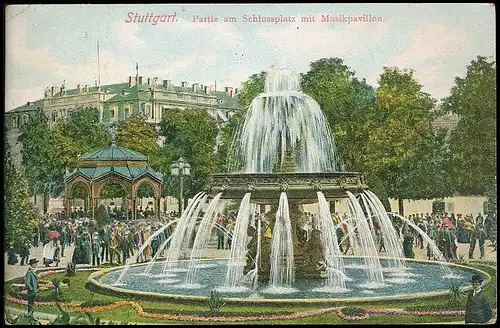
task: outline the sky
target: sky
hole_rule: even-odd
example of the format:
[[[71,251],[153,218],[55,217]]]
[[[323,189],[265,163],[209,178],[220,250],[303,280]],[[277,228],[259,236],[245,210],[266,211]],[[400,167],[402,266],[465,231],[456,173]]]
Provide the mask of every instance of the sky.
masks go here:
[[[339,57],[360,79],[365,78],[368,83],[376,87],[384,66],[412,69],[423,90],[437,100],[449,95],[456,76],[465,78],[467,65],[479,55],[495,58],[495,10],[494,5],[457,3],[453,4],[374,4],[253,4],[249,5],[189,4],[9,5],[6,10],[5,110],[10,110],[31,101],[41,99],[45,87],[66,85],[66,89],[73,89],[79,84],[94,85],[99,76],[101,85],[127,82],[129,76],[135,76],[137,62],[140,76],[170,80],[175,86],[185,82],[216,86],[218,91],[227,86],[239,88],[248,77],[277,65],[286,66],[304,74],[310,69],[310,63],[322,58]],[[134,22],[135,15],[143,16],[149,14],[165,21]],[[327,16],[336,17],[337,21],[321,21]],[[314,22],[301,21],[303,17],[314,17]],[[224,17],[234,17],[233,22],[225,22]],[[99,57],[96,49],[99,40]]]

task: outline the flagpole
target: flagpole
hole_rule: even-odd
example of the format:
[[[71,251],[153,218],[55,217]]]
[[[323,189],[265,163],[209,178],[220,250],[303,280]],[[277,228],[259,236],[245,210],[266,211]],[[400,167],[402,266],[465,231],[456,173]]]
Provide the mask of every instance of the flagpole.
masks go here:
[[[99,51],[99,40],[97,40],[97,53],[98,69],[98,86],[100,86],[100,60],[99,56],[100,58]]]

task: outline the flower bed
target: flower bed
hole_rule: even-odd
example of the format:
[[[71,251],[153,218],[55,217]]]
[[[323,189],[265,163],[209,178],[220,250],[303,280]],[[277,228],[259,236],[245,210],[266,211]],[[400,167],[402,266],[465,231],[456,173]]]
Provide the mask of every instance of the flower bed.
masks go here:
[[[229,322],[248,321],[271,320],[286,320],[302,318],[334,312],[340,317],[350,321],[358,321],[368,318],[370,314],[403,315],[432,316],[463,316],[466,311],[408,311],[404,309],[376,309],[370,308],[364,309],[364,315],[346,315],[340,307],[318,309],[286,314],[250,315],[229,316],[231,315],[209,316],[182,314],[156,313],[146,312],[139,303],[132,301],[117,301],[110,304],[94,306],[82,306],[83,302],[68,302],[60,303],[61,306],[69,307],[73,312],[89,312],[93,313],[111,310],[119,308],[123,306],[131,306],[136,312],[140,316],[148,318],[176,320],[183,321],[191,321],[208,322],[212,321]],[[16,298],[10,295],[6,295],[5,299],[11,302],[21,304],[27,304],[27,302]],[[42,306],[55,306],[57,302],[35,302],[35,305]]]

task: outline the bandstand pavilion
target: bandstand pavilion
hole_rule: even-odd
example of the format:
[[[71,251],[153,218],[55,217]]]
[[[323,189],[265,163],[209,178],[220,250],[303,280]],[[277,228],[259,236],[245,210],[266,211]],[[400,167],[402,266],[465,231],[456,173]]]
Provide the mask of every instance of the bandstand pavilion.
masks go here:
[[[162,173],[154,171],[149,165],[148,158],[144,155],[132,150],[119,147],[114,144],[107,148],[101,149],[88,153],[80,158],[77,163],[76,167],[72,172],[65,174],[64,180],[65,188],[65,209],[66,213],[70,213],[70,208],[74,190],[78,186],[83,186],[91,197],[90,208],[93,220],[95,217],[95,211],[99,203],[101,191],[108,184],[117,184],[121,186],[124,192],[127,203],[131,205],[132,211],[132,218],[136,220],[136,206],[138,190],[144,184],[149,184],[152,188],[154,192],[154,199],[153,206],[154,212],[160,220],[160,205],[163,177]]]

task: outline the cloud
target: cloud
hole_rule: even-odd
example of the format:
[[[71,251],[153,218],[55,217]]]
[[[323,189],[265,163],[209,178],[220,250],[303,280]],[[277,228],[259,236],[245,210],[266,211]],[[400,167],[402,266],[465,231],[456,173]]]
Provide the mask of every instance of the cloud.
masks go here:
[[[450,60],[457,62],[461,61],[462,57],[467,56],[464,47],[471,43],[471,33],[467,30],[453,27],[449,27],[441,24],[424,24],[411,38],[409,45],[405,51],[388,59],[384,66],[414,69],[414,75],[418,82],[423,85],[422,91],[429,93],[438,100],[448,94],[452,86],[454,79],[458,72],[455,71],[451,72],[450,69],[455,69],[455,65],[451,65]]]
[[[402,54],[397,55],[389,59],[387,63],[400,67],[420,66],[430,60],[436,59],[440,59],[443,64],[452,56],[462,51],[465,44],[469,44],[471,36],[469,32],[462,29],[447,27],[441,24],[426,24],[412,36],[410,45],[406,51]]]
[[[33,49],[28,47],[26,37],[27,24],[26,15],[17,15],[14,19],[10,19],[6,25],[6,54],[12,59],[29,69],[38,69],[47,71],[55,68],[53,65],[50,55],[49,48],[47,47]]]
[[[38,100],[42,98],[44,89],[39,87],[35,87],[31,88],[6,88],[5,93],[5,110],[15,108],[27,103],[29,101],[33,101]]]
[[[123,19],[115,21],[111,24],[111,31],[113,40],[118,40],[118,42],[120,49],[131,53],[141,52],[146,50],[147,46],[146,42],[142,39],[138,37],[139,27],[141,25],[131,23],[127,23]]]

